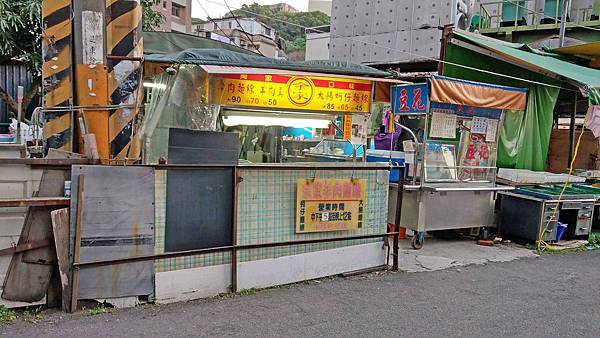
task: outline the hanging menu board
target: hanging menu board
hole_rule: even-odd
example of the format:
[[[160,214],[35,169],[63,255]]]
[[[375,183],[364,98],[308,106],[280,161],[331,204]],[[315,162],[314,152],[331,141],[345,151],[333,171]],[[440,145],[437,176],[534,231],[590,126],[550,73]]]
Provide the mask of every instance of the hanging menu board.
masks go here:
[[[452,139],[456,138],[456,134],[457,118],[456,114],[450,114],[439,112],[433,112],[432,115],[430,130],[429,135],[433,138],[437,138]]]

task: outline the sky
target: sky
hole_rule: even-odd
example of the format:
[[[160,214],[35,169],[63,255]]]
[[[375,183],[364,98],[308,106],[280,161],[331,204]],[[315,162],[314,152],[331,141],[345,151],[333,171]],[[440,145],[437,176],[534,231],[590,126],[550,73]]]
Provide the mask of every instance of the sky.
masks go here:
[[[207,15],[202,6],[206,9],[211,18],[219,18],[228,12],[228,10],[225,4],[224,0],[192,0],[192,17],[206,19]],[[285,2],[293,6],[300,11],[306,11],[308,8],[308,0],[227,0],[227,2],[232,9],[233,10],[240,8],[244,4],[258,3],[262,5],[267,5]],[[197,3],[199,2],[203,5],[201,6]],[[221,5],[215,4],[220,3]]]

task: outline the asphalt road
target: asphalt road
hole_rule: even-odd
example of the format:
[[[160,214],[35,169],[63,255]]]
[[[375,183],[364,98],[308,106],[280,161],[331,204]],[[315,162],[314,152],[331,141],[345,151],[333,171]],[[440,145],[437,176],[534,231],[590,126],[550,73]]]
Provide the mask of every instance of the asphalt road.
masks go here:
[[[1,329],[3,334],[11,337],[28,336],[55,336],[59,337],[110,336],[136,337],[147,336],[197,336],[210,337],[233,336],[256,337],[296,336],[359,337],[369,336],[482,337],[600,337],[600,251],[573,254],[550,256],[431,272],[415,273],[384,273],[314,282],[290,288],[271,289],[249,295],[160,306],[154,305],[113,311],[109,313],[93,316],[83,313],[67,315],[61,313],[47,314],[37,323],[17,322]]]

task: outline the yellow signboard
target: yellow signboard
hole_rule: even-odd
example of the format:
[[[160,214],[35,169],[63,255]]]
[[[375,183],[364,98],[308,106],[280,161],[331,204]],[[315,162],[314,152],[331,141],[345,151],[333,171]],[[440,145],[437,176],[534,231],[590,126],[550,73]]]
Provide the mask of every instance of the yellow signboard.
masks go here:
[[[353,121],[352,115],[346,115],[344,116],[343,133],[344,131],[343,138],[346,140],[351,140],[352,136],[352,119]]]
[[[309,111],[328,112],[368,113],[370,109],[372,86],[372,82],[364,80],[332,78],[326,77],[254,74],[221,74],[213,75],[215,79],[212,100],[213,104],[280,109],[311,110]]]
[[[364,227],[365,203],[365,195],[366,179],[298,179],[297,184],[296,213],[296,233],[339,231],[358,229]]]

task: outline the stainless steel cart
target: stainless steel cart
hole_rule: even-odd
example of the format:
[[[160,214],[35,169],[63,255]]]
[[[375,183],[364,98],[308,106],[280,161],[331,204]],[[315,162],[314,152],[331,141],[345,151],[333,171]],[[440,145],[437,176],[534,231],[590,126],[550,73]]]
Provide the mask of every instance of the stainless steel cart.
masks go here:
[[[410,167],[408,171],[412,185],[405,184],[402,196],[402,210],[400,226],[415,231],[411,245],[416,249],[422,248],[425,231],[471,228],[482,228],[481,236],[487,237],[487,228],[495,226],[494,203],[498,191],[514,190],[514,187],[496,185],[496,156],[502,118],[504,109],[524,108],[526,90],[495,86],[435,76],[427,84],[394,86],[392,90],[392,108],[394,113],[421,120],[419,130],[412,130],[413,142],[405,144],[405,161]],[[395,210],[398,186],[391,183],[388,219],[391,224],[396,214]],[[495,98],[512,95],[520,103],[512,105],[506,102],[498,103]],[[409,154],[407,149],[414,150],[416,154]],[[465,97],[466,93],[473,97]]]

